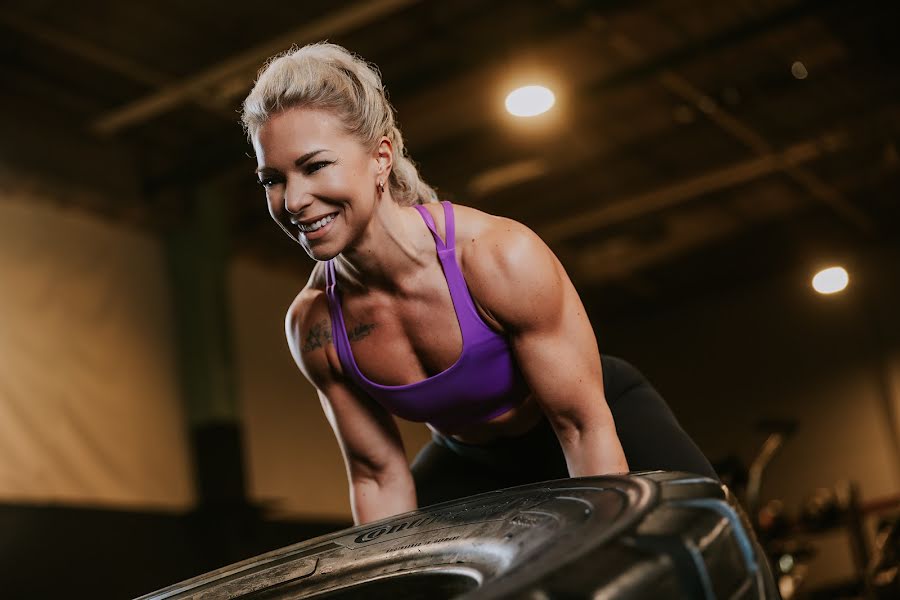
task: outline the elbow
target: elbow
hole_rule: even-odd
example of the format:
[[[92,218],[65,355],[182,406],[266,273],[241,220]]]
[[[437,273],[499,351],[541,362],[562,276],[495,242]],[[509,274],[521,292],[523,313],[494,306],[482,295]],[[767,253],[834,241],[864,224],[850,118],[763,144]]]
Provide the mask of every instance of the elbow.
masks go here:
[[[576,414],[570,413],[559,413],[548,416],[552,426],[561,444],[564,448],[578,445],[584,434],[587,428],[585,420]]]
[[[401,464],[387,463],[378,463],[370,461],[352,461],[348,470],[348,478],[354,486],[359,485],[370,486],[374,485],[380,488],[389,487],[399,479],[403,479],[406,477],[411,477],[408,466],[405,462]]]
[[[604,414],[585,414],[581,412],[571,411],[573,412],[562,412],[548,416],[552,426],[560,442],[563,447],[575,447],[583,443],[585,439],[592,436],[598,432],[610,429],[616,431],[611,416],[606,419]]]

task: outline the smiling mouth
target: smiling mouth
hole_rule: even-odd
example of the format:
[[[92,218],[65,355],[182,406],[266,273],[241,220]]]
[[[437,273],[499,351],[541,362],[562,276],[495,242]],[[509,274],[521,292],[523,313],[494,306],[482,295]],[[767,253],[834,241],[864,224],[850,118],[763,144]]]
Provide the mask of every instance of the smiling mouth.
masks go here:
[[[297,226],[302,233],[311,233],[320,229],[333,221],[336,217],[338,213],[334,212],[311,223],[305,223],[293,220],[291,220],[293,224]]]

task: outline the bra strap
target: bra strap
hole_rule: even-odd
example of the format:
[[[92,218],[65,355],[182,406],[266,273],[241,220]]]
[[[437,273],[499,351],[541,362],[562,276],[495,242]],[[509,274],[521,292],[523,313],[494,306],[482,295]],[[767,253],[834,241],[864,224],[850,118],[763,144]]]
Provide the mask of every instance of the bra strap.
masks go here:
[[[455,246],[454,242],[455,238],[455,227],[452,207],[450,202],[446,201],[442,201],[445,218],[445,226],[447,242],[441,239],[436,229],[436,225],[429,211],[422,205],[414,205],[414,208],[419,212],[434,238],[438,251],[452,250]]]
[[[455,226],[454,213],[450,201],[442,201],[441,203],[443,206],[445,218],[445,240],[444,245],[446,249],[451,250],[455,248]]]
[[[340,361],[345,373],[352,378],[356,378],[358,369],[353,356],[344,322],[340,299],[336,287],[336,275],[333,260],[327,260],[326,265],[326,293],[331,321],[331,337]]]

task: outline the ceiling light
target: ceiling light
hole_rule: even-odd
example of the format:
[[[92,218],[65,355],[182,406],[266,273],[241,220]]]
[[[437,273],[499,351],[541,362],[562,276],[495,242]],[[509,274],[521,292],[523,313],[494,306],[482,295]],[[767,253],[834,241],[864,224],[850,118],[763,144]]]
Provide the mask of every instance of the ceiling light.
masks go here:
[[[820,271],[812,278],[812,286],[819,294],[833,294],[841,291],[845,289],[849,282],[849,277],[847,272],[843,267],[835,266]]]
[[[511,92],[506,98],[505,105],[508,112],[514,116],[523,117],[532,117],[543,113],[549,110],[555,104],[555,97],[552,91],[544,86],[534,85],[529,85],[517,89]]]

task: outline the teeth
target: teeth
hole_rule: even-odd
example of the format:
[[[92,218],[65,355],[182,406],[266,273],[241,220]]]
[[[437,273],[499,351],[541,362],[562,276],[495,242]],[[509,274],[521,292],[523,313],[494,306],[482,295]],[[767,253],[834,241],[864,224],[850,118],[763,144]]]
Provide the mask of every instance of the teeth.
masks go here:
[[[337,215],[329,215],[312,224],[308,225],[299,224],[301,231],[306,232],[312,232],[317,230],[334,220]]]

